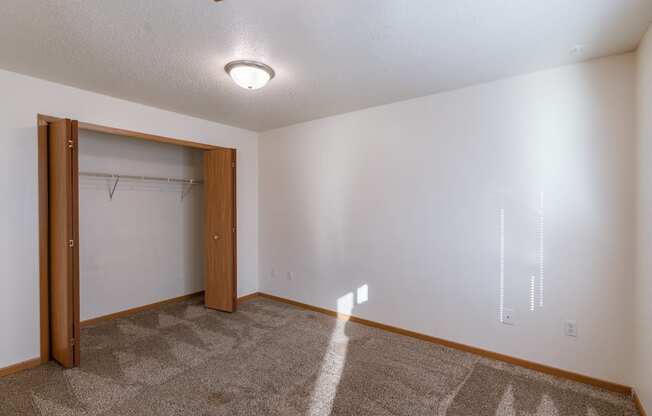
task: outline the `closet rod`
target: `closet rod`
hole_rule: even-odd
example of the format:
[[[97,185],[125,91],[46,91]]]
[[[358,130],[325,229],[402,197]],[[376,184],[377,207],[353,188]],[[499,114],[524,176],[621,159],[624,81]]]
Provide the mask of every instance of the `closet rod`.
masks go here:
[[[123,179],[132,179],[150,181],[161,181],[171,183],[180,183],[192,185],[197,184],[202,184],[203,180],[191,179],[165,178],[166,177],[139,176],[132,175],[110,174],[106,173],[84,172],[79,172],[79,175],[82,176],[102,178]]]

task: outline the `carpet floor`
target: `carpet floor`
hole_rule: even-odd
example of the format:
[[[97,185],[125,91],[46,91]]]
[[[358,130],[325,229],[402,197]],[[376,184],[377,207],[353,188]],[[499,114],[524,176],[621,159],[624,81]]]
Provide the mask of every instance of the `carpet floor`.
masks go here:
[[[82,367],[65,371],[53,363],[0,379],[0,415],[109,415],[113,416],[140,415],[164,416],[181,415],[281,415],[285,416],[324,415],[533,416],[632,416],[637,414],[630,398],[444,347],[323,315],[266,299],[258,299],[245,303],[232,315],[205,309],[197,299],[82,328]]]

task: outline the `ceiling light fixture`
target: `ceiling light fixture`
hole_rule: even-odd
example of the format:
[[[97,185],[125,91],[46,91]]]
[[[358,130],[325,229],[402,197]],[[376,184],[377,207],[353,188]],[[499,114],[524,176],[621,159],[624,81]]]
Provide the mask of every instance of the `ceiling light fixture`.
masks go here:
[[[264,87],[275,75],[274,70],[269,66],[259,62],[248,60],[240,60],[230,62],[225,66],[225,70],[237,85],[245,89],[254,90]]]

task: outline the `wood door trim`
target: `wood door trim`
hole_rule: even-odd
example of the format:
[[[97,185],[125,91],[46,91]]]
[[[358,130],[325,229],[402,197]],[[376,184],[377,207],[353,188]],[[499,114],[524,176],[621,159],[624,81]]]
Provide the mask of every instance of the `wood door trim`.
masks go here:
[[[305,309],[335,317],[339,319],[354,322],[386,331],[436,344],[489,358],[562,378],[578,382],[622,394],[632,394],[631,387],[560,369],[546,365],[507,355],[435,337],[365,319],[350,315],[342,314],[335,311],[260,292],[258,296],[299,307]]]
[[[232,169],[233,174],[232,176],[233,198],[233,206],[232,210],[233,214],[233,265],[233,293],[234,297],[233,310],[236,311],[238,306],[239,300],[237,296],[238,291],[237,286],[238,281],[237,254],[238,239],[237,238],[238,229],[237,214],[237,163],[237,150],[232,149]]]
[[[79,194],[78,175],[79,171],[78,162],[78,121],[72,119],[71,124],[71,137],[73,141],[73,146],[71,154],[71,182],[72,186],[71,215],[72,237],[74,241],[74,246],[72,252],[72,256],[73,274],[72,278],[73,294],[73,337],[74,341],[73,352],[74,367],[80,366],[80,290],[79,269],[80,265],[79,256]]]
[[[80,121],[77,127],[81,130],[90,131],[114,135],[132,139],[138,139],[162,143],[178,145],[202,150],[235,149],[212,145],[199,142],[193,140],[181,139],[124,129]],[[39,120],[48,123],[60,119],[59,117],[39,114]]]
[[[103,133],[120,136],[128,138],[138,139],[157,142],[177,145],[204,150],[210,150],[221,149],[221,147],[210,145],[189,140],[179,139],[133,131],[83,122],[79,122],[79,128],[83,130]]]
[[[39,123],[43,123],[45,124],[62,119],[61,117],[57,117],[41,114],[37,114],[37,119]]]
[[[48,182],[49,178],[48,165],[48,122],[44,116],[38,114],[37,118],[38,140],[38,195],[39,229],[39,280],[40,336],[40,362],[44,363],[50,360],[49,303],[49,200],[48,191],[49,187]]]

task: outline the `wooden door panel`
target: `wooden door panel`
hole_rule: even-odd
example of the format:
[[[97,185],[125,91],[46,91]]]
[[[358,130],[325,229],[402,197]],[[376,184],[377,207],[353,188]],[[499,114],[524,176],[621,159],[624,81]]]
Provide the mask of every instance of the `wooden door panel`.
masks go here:
[[[66,368],[73,367],[80,359],[75,353],[79,343],[72,340],[77,339],[79,317],[78,311],[79,303],[78,286],[75,281],[78,277],[76,263],[78,259],[77,242],[77,210],[75,206],[77,199],[76,124],[69,120],[58,120],[49,123],[48,132],[49,213],[50,289],[50,324],[52,357]]]
[[[223,311],[233,312],[236,306],[235,231],[235,150],[229,149],[204,151],[204,208],[205,222],[204,226],[205,274],[205,303],[207,307]]]

